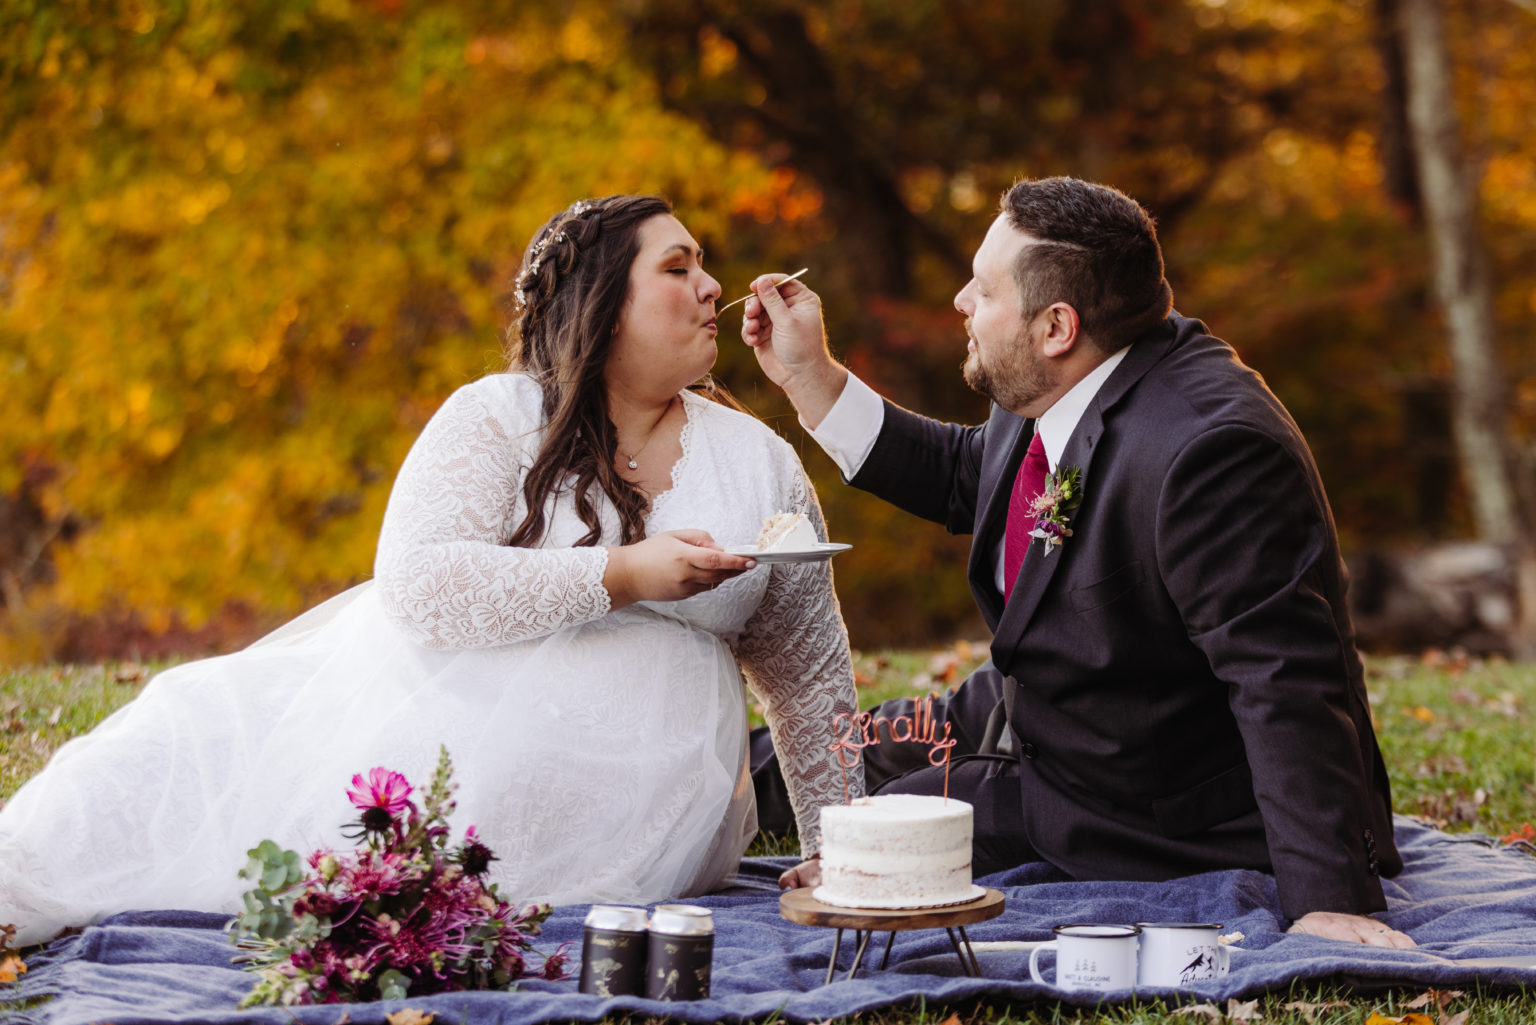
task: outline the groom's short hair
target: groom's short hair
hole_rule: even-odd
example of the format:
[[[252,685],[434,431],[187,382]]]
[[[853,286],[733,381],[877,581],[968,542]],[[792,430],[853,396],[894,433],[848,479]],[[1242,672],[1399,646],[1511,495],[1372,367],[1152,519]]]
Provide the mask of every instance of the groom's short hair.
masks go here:
[[[1033,240],[1021,250],[1015,268],[1024,317],[1028,320],[1053,303],[1066,302],[1077,311],[1082,333],[1106,352],[1114,352],[1164,320],[1172,309],[1172,292],[1164,276],[1164,265],[1153,219],[1135,200],[1115,188],[1065,177],[1017,181],[1002,197],[1001,210],[1011,226]]]

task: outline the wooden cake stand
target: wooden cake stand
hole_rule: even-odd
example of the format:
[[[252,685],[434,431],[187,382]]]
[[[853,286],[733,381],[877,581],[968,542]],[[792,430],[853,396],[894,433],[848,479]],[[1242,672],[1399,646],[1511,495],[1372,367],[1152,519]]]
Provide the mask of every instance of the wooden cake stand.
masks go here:
[[[1004,895],[998,890],[985,888],[981,896],[964,903],[925,909],[888,910],[848,908],[823,903],[813,898],[811,887],[787,890],[780,898],[780,916],[793,923],[837,929],[825,984],[831,984],[837,965],[844,929],[855,929],[856,952],[846,979],[852,979],[856,975],[870,937],[877,931],[887,931],[889,936],[880,968],[885,969],[896,932],[921,929],[944,928],[961,962],[962,971],[968,976],[981,977],[980,967],[964,929],[966,925],[986,921],[1001,915],[1004,909]]]

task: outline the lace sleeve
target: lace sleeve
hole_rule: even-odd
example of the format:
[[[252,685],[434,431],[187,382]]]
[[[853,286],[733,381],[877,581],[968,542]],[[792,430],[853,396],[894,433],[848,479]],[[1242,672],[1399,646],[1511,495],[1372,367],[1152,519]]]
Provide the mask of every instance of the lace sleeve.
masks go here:
[[[819,810],[822,806],[864,795],[862,767],[844,771],[829,746],[837,738],[833,722],[839,713],[855,714],[858,710],[847,635],[832,583],[830,562],[773,565],[765,597],[747,624],[736,649],[748,683],[761,700],[795,813],[804,857],[820,849]],[[820,538],[827,537],[823,517],[813,491],[796,461],[782,510],[806,513]]]
[[[610,598],[602,583],[608,557],[605,547],[532,549],[507,547],[506,542],[524,514],[521,487],[525,441],[533,432],[499,416],[490,401],[496,399],[473,384],[456,392],[429,422],[407,456],[394,484],[381,530],[375,566],[378,594],[388,615],[410,638],[430,648],[471,648],[495,646],[551,633],[565,626],[598,618],[610,611]]]

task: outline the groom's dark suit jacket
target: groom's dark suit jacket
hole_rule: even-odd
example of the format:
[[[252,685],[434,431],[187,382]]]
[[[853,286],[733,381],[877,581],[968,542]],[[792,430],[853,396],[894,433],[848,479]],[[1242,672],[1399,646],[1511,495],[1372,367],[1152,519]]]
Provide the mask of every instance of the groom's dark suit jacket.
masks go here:
[[[1250,867],[1274,871],[1285,912],[1294,918],[1313,910],[1363,912],[1385,908],[1379,878],[1402,868],[1393,840],[1387,776],[1374,734],[1345,598],[1345,576],[1331,514],[1314,461],[1296,425],[1262,380],[1197,321],[1176,316],[1136,342],[1082,415],[1058,465],[1080,467],[1082,499],[1064,544],[1050,553],[1034,542],[1006,607],[994,584],[995,547],[1004,529],[1010,489],[1034,425],[995,406],[984,427],[945,425],[888,404],[879,439],[852,483],[955,532],[974,534],[968,577],[982,613],[993,630],[992,659],[1000,672],[1019,759],[1022,824],[1037,854],[1078,878],[1161,879],[1217,868]]]

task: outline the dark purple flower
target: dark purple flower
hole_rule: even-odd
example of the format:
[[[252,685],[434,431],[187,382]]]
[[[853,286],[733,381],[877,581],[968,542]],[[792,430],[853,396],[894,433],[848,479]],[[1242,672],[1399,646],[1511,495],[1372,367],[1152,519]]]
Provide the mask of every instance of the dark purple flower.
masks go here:
[[[335,901],[329,895],[310,893],[295,899],[291,908],[292,915],[296,919],[309,915],[319,918],[329,915],[334,909]]]
[[[541,975],[545,980],[556,981],[565,978],[565,968],[571,958],[569,951],[571,943],[561,945],[556,951],[545,959]]]
[[[466,832],[465,841],[457,853],[456,858],[466,874],[477,877],[483,875],[488,869],[491,861],[498,860],[489,847],[479,840],[474,826],[470,826]]]

